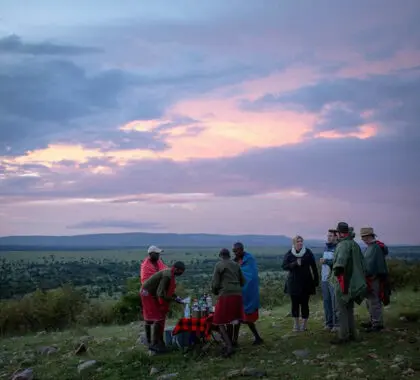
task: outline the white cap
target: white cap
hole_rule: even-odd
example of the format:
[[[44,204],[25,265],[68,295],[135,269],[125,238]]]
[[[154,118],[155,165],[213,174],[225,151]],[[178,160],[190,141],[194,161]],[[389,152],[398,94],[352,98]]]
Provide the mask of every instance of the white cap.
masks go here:
[[[154,253],[160,253],[164,252],[164,250],[159,248],[159,247],[153,245],[149,247],[147,252],[149,253],[147,254]]]

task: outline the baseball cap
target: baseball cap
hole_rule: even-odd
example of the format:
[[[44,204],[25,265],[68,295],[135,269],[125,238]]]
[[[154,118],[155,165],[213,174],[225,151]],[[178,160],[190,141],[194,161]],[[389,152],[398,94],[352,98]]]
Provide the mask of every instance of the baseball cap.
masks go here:
[[[148,250],[148,254],[153,253],[161,253],[165,251],[154,245],[151,246],[149,246]]]

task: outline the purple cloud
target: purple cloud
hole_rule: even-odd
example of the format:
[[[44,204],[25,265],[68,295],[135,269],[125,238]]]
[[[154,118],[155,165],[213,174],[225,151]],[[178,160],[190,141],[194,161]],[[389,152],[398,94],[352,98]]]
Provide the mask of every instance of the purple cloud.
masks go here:
[[[110,229],[135,230],[160,230],[166,228],[163,224],[152,222],[147,222],[124,220],[92,220],[90,221],[86,221],[71,225],[67,226],[68,229],[105,229],[112,228]]]

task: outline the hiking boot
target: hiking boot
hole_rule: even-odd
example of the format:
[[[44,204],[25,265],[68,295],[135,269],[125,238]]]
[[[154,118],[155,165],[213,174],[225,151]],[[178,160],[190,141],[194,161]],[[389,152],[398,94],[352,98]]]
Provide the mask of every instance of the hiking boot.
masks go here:
[[[365,322],[361,323],[361,327],[367,329],[372,327],[372,322],[368,321],[370,322]]]
[[[257,340],[256,338],[252,344],[253,346],[254,344],[254,346],[263,344],[264,342],[262,338],[257,338]]]

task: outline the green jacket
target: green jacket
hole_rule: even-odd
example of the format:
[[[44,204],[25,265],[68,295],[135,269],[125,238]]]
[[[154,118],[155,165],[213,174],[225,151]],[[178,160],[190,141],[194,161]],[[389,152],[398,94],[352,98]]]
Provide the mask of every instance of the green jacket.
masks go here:
[[[236,262],[229,260],[222,260],[216,264],[213,275],[212,284],[212,292],[216,295],[222,296],[223,295],[242,295],[242,288],[245,284],[245,279],[240,266]]]
[[[365,262],[366,268],[366,274],[368,277],[383,276],[388,274],[388,269],[384,253],[380,246],[375,242],[368,245],[364,253]]]
[[[334,274],[331,278],[334,286],[336,297],[345,302],[345,303],[353,301],[359,304],[366,298],[367,291],[367,287],[365,275],[365,264],[363,255],[359,246],[353,239],[352,234],[350,236],[340,240],[335,250],[333,269]],[[342,284],[340,284],[339,278],[342,278]]]
[[[172,273],[171,274],[171,269],[165,269],[167,270],[162,270],[156,273],[146,280],[141,288],[145,290],[151,295],[156,297],[165,299],[165,301],[170,301],[177,296],[168,297],[167,294],[170,286]]]

